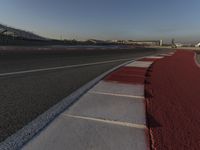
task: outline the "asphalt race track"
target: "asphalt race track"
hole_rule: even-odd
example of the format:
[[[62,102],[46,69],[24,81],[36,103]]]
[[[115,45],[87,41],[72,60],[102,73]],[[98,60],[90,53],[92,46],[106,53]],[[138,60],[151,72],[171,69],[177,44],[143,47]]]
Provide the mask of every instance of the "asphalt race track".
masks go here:
[[[68,95],[83,85],[104,72],[130,59],[135,59],[142,56],[165,52],[168,50],[150,49],[139,48],[140,49],[102,50],[97,50],[55,51],[35,52],[34,50],[26,52],[22,51],[15,52],[15,51],[0,51],[0,142],[1,142],[38,116],[39,115],[47,110]]]

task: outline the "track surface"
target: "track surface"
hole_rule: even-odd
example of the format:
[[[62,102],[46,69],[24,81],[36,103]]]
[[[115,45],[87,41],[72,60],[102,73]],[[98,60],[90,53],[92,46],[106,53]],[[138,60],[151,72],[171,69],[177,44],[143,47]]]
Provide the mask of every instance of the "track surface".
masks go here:
[[[136,49],[126,50],[121,49],[119,50],[78,50],[72,51],[60,50],[58,51],[54,50],[42,52],[31,50],[27,52],[25,51],[0,51],[0,74],[11,73],[11,75],[6,75],[0,76],[0,121],[0,141],[4,140],[18,130],[54,105],[80,87],[104,72],[126,61],[125,60],[101,64],[58,69],[44,71],[39,71],[21,74],[15,74],[15,72],[30,70],[35,70],[55,67],[75,65],[98,62],[102,62],[106,61],[131,58],[132,59],[147,55],[164,52],[154,49]]]
[[[188,51],[178,51],[172,57],[168,57],[160,60],[155,63],[150,73],[150,78],[148,79],[150,84],[146,84],[146,95],[148,98],[148,119],[150,128],[150,132],[152,135],[152,149],[165,150],[179,150],[196,150],[200,149],[200,88],[200,68],[195,64],[194,57],[194,52]]]

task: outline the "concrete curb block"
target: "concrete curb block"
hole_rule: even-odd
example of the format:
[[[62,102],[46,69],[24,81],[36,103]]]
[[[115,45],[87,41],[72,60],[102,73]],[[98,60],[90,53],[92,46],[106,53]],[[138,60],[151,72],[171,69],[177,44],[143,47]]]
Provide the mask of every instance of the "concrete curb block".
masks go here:
[[[132,60],[128,61],[104,73],[99,76],[91,81],[84,85],[57,104],[52,107],[48,110],[39,116],[37,118],[21,129],[14,134],[9,137],[4,141],[1,143],[0,144],[0,149],[5,150],[15,150],[19,149],[24,145],[36,135],[41,131],[49,124],[60,114],[75,102],[80,97],[91,88],[95,85],[102,79],[107,75],[119,68],[137,60],[144,58],[146,56]]]
[[[200,65],[197,59],[197,54],[198,53],[194,52],[194,60],[198,68],[199,67],[200,69]]]

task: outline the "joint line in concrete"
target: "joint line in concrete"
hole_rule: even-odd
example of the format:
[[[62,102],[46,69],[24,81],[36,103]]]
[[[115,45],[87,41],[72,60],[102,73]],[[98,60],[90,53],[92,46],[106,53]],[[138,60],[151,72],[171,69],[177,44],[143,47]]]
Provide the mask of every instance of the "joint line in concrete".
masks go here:
[[[110,124],[122,126],[141,129],[146,129],[147,127],[146,125],[140,124],[136,124],[125,122],[116,121],[110,120],[101,119],[88,117],[73,115],[67,114],[62,114],[62,116],[73,118],[78,119],[87,120],[92,121],[105,123]]]
[[[104,92],[92,91],[87,92],[93,94],[106,95],[114,96],[123,97],[134,98],[139,99],[143,99],[144,101],[144,96],[128,95],[124,94],[120,94],[110,93]]]

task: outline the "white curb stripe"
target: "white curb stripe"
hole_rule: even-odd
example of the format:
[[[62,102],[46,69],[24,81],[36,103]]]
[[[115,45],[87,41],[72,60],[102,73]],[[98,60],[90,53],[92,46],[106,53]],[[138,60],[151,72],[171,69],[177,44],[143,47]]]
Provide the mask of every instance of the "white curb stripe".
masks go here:
[[[147,68],[154,62],[152,61],[153,62],[149,61],[148,62],[146,61],[136,61],[132,63],[131,63],[125,66],[130,67],[134,67]]]
[[[144,84],[131,84],[115,82],[111,81],[112,82],[106,81],[100,81],[98,84],[93,87],[90,91],[98,92],[109,93],[120,94],[124,95],[137,96],[144,96]]]
[[[170,54],[158,54],[161,56],[173,56]]]
[[[62,115],[67,117],[81,119],[95,121],[105,123],[117,125],[129,127],[141,129],[146,129],[147,127],[146,125],[138,124],[136,124],[124,122],[115,121],[107,120],[100,119],[88,117],[78,116],[66,114],[62,114]]]
[[[147,58],[158,59],[162,59],[164,57],[160,56],[147,56],[149,57],[144,57]]]

